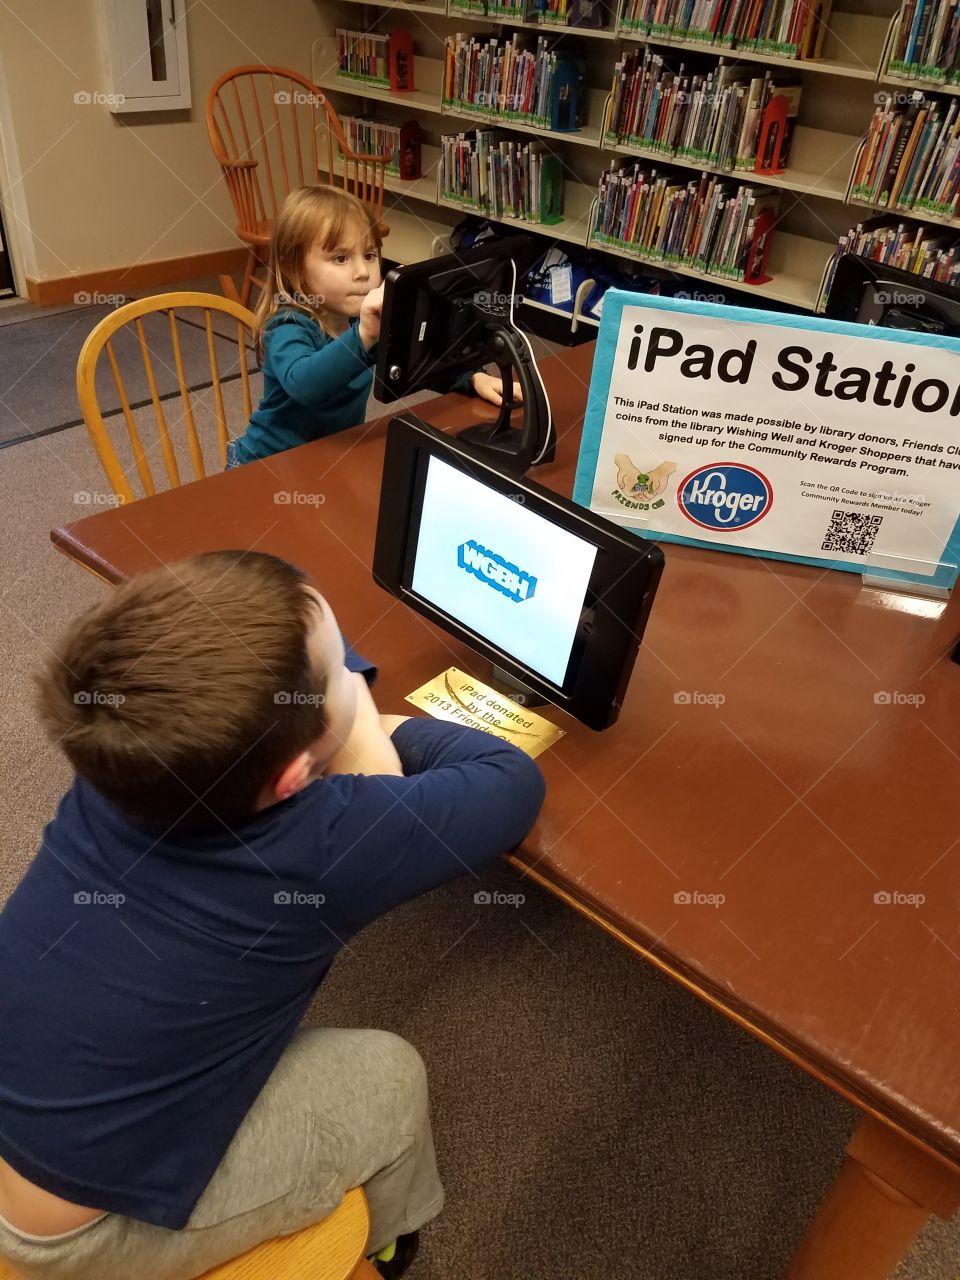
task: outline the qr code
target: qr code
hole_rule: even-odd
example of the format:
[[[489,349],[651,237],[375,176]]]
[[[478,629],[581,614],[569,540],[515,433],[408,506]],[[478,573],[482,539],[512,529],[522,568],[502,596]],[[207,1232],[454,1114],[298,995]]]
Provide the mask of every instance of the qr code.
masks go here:
[[[833,512],[822,546],[823,551],[832,551],[850,555],[867,555],[871,552],[882,522],[883,516],[851,512],[838,509]]]

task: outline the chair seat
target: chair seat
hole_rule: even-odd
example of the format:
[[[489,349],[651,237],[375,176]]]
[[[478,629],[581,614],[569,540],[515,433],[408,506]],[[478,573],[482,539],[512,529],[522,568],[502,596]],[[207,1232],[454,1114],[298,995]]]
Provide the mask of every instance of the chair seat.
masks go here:
[[[355,1275],[377,1275],[363,1257],[368,1235],[369,1221],[364,1193],[359,1187],[348,1191],[338,1208],[325,1219],[294,1234],[266,1241],[244,1254],[205,1273],[200,1280],[280,1280],[347,1280]]]
[[[363,1256],[370,1226],[365,1196],[360,1187],[347,1192],[338,1208],[321,1222],[307,1227],[294,1234],[266,1241],[245,1253],[204,1273],[201,1280],[326,1280],[374,1279],[378,1274]],[[0,1257],[0,1280],[21,1280],[4,1260]]]
[[[364,1256],[370,1221],[366,1208],[366,1198],[360,1187],[355,1187],[346,1194],[330,1216],[294,1234],[278,1236],[275,1240],[267,1240],[240,1256],[204,1272],[200,1280],[281,1280],[350,1280],[354,1275],[359,1280],[369,1277],[373,1280],[378,1274]],[[0,1280],[19,1280],[19,1276],[0,1257]]]

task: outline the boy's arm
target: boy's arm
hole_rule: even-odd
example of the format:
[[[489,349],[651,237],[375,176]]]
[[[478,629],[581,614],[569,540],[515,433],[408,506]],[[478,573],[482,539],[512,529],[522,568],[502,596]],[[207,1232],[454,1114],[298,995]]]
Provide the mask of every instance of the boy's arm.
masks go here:
[[[391,737],[406,776],[356,777],[343,812],[332,835],[331,871],[323,880],[328,900],[341,902],[352,929],[358,929],[395,906],[461,874],[477,870],[516,846],[532,827],[544,798],[544,782],[537,764],[517,748],[484,732],[415,716],[398,725]]]
[[[341,400],[348,383],[362,370],[371,369],[377,358],[376,344],[368,350],[359,337],[357,326],[351,325],[345,333],[335,339],[331,339],[318,351],[300,323],[288,322],[274,326],[269,335],[269,355],[271,370],[287,394],[298,403],[315,410],[327,409]]]

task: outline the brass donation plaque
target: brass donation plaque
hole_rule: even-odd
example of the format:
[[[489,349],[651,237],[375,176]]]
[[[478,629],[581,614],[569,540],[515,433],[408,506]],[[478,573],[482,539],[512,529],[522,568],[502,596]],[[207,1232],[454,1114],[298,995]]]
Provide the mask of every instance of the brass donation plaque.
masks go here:
[[[532,757],[536,757],[563,736],[565,732],[537,713],[518,704],[505,695],[452,666],[407,696],[407,701],[437,718],[482,730],[513,743]]]

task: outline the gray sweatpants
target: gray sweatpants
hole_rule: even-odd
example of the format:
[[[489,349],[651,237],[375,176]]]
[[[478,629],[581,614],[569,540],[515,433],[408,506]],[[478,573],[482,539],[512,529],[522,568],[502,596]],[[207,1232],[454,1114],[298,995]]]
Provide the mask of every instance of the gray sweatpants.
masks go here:
[[[270,1238],[290,1234],[329,1215],[349,1188],[362,1185],[370,1202],[371,1230],[367,1252],[378,1251],[398,1235],[414,1231],[439,1213],[443,1203],[430,1126],[425,1069],[417,1051],[400,1037],[378,1030],[302,1029],[296,1033],[239,1129],[183,1230],[174,1231],[111,1212],[63,1235],[36,1237],[15,1230],[0,1217],[0,1255],[30,1280],[189,1280]]]

